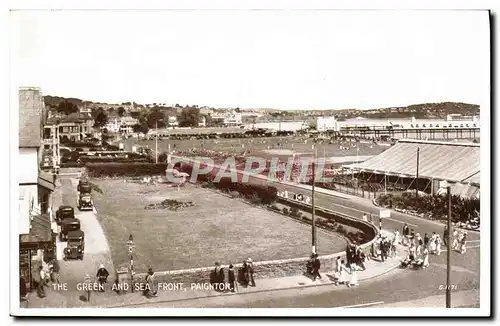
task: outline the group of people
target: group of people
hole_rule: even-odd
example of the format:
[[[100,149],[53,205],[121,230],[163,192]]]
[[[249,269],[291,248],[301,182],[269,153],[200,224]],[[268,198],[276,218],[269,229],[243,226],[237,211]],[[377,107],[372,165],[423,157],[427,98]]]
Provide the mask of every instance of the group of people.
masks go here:
[[[256,285],[254,276],[255,272],[255,268],[252,259],[248,258],[247,260],[242,262],[242,266],[238,270],[237,275],[233,264],[228,264],[227,279],[225,274],[224,267],[220,263],[216,262],[214,270],[210,273],[210,282],[214,287],[215,291],[224,292],[228,290],[231,292],[236,292],[239,283],[244,287],[249,287],[247,286],[255,287]]]
[[[38,268],[37,271],[33,276],[34,285],[35,285],[38,297],[42,298],[46,297],[45,287],[49,285],[49,283],[54,284],[60,284],[59,273],[60,268],[58,263],[55,258],[48,262],[46,270],[41,264]],[[21,276],[21,298],[25,298],[27,294],[26,281]]]

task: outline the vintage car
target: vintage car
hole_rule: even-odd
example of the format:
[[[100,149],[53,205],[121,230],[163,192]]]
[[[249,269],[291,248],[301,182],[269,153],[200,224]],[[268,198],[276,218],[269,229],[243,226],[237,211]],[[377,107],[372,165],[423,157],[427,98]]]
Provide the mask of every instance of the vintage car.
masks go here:
[[[92,189],[90,183],[86,180],[80,180],[76,190],[82,194],[90,194]]]
[[[56,212],[56,217],[55,217],[57,224],[59,224],[65,219],[69,218],[73,218],[75,217],[74,212],[74,208],[70,206],[64,205],[65,206],[60,206]]]
[[[78,219],[74,218],[66,218],[68,219],[64,219],[61,223],[61,229],[59,235],[61,241],[65,241],[69,238],[68,237],[69,232],[73,231],[77,231],[80,230],[80,222]]]
[[[85,246],[85,236],[84,232],[80,230],[74,231],[69,231],[67,237],[68,242],[66,247],[64,250],[64,260],[71,259],[83,259]]]
[[[80,193],[79,198],[77,204],[78,209],[81,210],[92,210],[93,208],[93,203],[91,197],[91,195],[89,194]]]

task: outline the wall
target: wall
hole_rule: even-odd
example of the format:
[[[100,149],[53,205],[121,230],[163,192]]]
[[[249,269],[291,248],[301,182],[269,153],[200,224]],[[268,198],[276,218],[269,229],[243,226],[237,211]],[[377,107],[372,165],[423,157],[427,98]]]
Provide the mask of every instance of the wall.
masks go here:
[[[38,180],[38,148],[19,148],[19,156],[17,162],[16,162],[18,166],[17,171],[19,171],[19,183],[36,183]]]
[[[38,184],[28,185],[19,186],[19,221],[18,219],[19,234],[28,234],[30,229],[30,207],[33,202],[33,207],[37,210],[39,209],[38,200]]]

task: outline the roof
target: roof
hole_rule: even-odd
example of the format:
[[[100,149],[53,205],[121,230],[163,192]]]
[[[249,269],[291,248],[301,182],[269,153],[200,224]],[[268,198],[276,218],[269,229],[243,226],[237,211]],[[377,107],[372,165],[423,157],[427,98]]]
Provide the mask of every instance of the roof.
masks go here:
[[[50,220],[50,216],[47,214],[43,214],[41,215],[34,215],[32,216],[30,232],[27,234],[20,235],[20,243],[29,243],[52,242],[52,232]]]
[[[19,91],[19,147],[41,147],[41,141],[42,117],[43,115],[43,99],[40,90],[35,88],[21,88]]]
[[[84,122],[88,120],[93,120],[93,119],[89,114],[85,113],[76,112],[68,115],[59,117],[57,116],[52,117],[47,120],[47,124],[72,123],[80,123]]]
[[[38,184],[43,187],[51,191],[54,191],[55,189],[55,176],[51,174],[44,171],[39,171],[38,180]]]
[[[453,182],[462,182],[460,183],[473,182],[479,184],[480,158],[480,145],[472,143],[451,143],[431,141],[401,140],[396,144],[384,152],[362,163],[357,164],[347,165],[345,167],[378,173],[382,173],[390,175],[398,175],[408,177],[415,177],[417,169],[417,150],[419,150],[419,177],[432,179],[431,178]]]

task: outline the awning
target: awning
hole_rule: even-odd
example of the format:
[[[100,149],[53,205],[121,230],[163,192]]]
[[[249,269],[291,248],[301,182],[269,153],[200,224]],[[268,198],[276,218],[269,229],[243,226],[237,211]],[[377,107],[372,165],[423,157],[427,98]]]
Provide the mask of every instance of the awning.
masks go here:
[[[417,149],[419,149],[419,177],[423,178],[443,180],[466,183],[473,180],[479,184],[480,159],[480,149],[479,144],[459,143],[451,143],[428,141],[402,140],[395,145],[378,155],[362,163],[343,166],[347,168],[361,169],[375,173],[386,174],[396,174],[401,176],[416,177],[417,165]]]
[[[38,181],[37,184],[47,189],[52,192],[53,191],[55,190],[55,178],[53,174],[47,173],[43,171],[39,171]]]
[[[20,235],[20,250],[37,249],[43,249],[49,246],[53,243],[51,223],[50,222],[50,216],[47,214],[40,215],[33,215],[30,226],[30,230],[29,234],[24,234]]]

